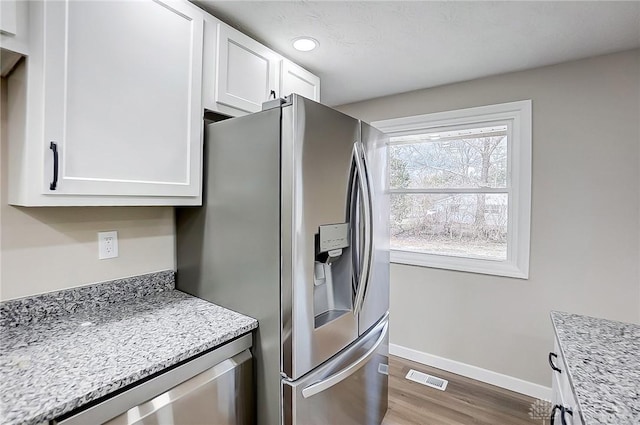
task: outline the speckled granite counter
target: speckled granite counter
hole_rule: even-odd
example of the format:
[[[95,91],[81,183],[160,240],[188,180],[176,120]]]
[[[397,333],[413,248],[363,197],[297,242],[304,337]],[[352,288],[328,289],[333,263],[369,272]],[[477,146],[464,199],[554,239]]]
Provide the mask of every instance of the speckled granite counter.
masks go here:
[[[568,375],[580,408],[580,412],[586,425],[605,424],[627,425],[640,424],[640,325],[619,322],[560,312],[552,312],[551,317],[562,353],[567,363]]]
[[[0,421],[4,424],[34,424],[57,417],[126,386],[246,333],[257,327],[256,320],[173,289],[173,272],[169,271],[7,302],[0,304]]]

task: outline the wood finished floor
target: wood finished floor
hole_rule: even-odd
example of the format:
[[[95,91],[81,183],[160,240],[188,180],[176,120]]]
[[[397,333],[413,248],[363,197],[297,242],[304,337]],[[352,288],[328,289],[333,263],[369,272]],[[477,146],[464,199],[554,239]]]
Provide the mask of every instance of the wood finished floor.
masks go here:
[[[430,367],[394,356],[390,356],[389,373],[389,408],[382,425],[470,425],[474,424],[491,425],[542,425],[542,419],[531,419],[529,415],[530,408],[536,399],[451,373]],[[410,368],[445,379],[449,381],[445,392],[404,379]]]

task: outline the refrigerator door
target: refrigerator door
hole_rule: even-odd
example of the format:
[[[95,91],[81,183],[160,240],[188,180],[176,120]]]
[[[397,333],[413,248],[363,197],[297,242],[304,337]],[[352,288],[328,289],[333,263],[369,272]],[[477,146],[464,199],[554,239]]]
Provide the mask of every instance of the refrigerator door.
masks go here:
[[[359,121],[323,105],[293,94],[288,105],[282,106],[281,237],[282,263],[281,292],[281,314],[282,372],[290,379],[297,379],[327,360],[358,338],[358,321],[354,311],[352,280],[351,249],[347,216],[349,197],[349,181],[353,158],[353,144],[359,140]]]
[[[359,333],[363,334],[383,317],[389,309],[389,213],[389,206],[387,162],[387,148],[388,136],[366,123],[361,122],[361,136],[366,156],[367,173],[371,190],[373,239],[373,256],[369,275],[359,316]]]
[[[282,381],[284,425],[324,425],[329,424],[352,425],[380,425],[386,412],[388,404],[388,321],[386,315],[382,320],[352,345],[317,370],[297,381]]]

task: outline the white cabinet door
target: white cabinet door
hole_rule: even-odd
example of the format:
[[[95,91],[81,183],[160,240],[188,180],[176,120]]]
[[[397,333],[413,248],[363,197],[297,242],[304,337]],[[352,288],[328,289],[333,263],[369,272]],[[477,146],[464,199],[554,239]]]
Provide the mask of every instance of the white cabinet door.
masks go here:
[[[17,19],[17,0],[2,0],[0,3],[0,32],[9,35],[16,35]]]
[[[2,69],[3,77],[10,70],[20,56],[28,54],[28,41],[29,37],[28,32],[28,21],[29,1],[7,0],[0,0],[0,45],[3,51],[2,56]],[[15,55],[9,55],[8,52],[18,53]],[[11,64],[7,64],[8,60],[12,60]]]
[[[45,3],[44,64],[44,158],[43,193],[50,195],[147,196],[192,197],[200,195],[200,174],[202,119],[201,93],[203,25],[202,12],[187,2],[138,1],[65,1]],[[52,184],[55,178],[53,145],[57,148],[59,160],[56,186]]]
[[[268,101],[272,91],[279,97],[279,74],[280,58],[276,53],[245,35],[223,23],[218,23],[217,44],[216,78],[215,100],[216,104],[236,109],[241,112],[232,115],[261,111],[262,102]]]
[[[315,101],[320,102],[320,78],[285,58],[282,65],[282,73],[281,96],[284,97],[294,93],[298,94]]]
[[[217,41],[218,25],[222,23],[211,15],[205,14],[204,19],[203,63],[202,90],[202,96],[203,108],[213,111],[221,112],[220,107],[216,102],[216,94],[215,96],[217,74],[216,71],[217,51],[218,45]],[[234,115],[231,111],[227,111],[227,115]]]
[[[560,371],[552,370],[553,377],[552,386],[552,402],[553,406],[559,406],[555,410],[555,424],[565,423],[568,425],[581,425],[582,422],[579,411],[579,407],[569,380],[566,362],[559,347],[559,342],[555,338],[554,349],[554,353],[558,356],[553,359],[551,353],[549,358]],[[562,422],[562,416],[564,416],[564,422]]]

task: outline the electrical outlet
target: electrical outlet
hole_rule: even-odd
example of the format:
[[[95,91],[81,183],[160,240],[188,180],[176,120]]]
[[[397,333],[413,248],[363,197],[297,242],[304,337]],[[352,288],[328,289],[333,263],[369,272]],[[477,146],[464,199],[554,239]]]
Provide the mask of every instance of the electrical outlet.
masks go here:
[[[98,259],[105,259],[118,257],[118,246],[117,231],[111,231],[107,232],[98,232],[99,252]]]

